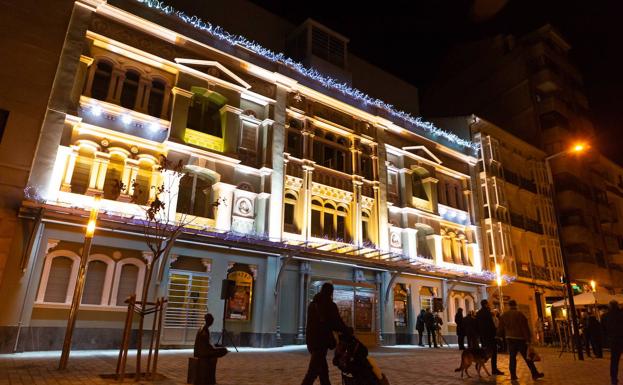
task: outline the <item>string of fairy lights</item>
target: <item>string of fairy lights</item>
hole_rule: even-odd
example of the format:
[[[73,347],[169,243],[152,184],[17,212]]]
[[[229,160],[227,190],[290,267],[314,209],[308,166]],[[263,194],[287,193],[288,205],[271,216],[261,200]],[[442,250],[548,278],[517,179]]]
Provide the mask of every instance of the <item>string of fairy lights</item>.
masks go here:
[[[279,63],[316,82],[327,88],[338,92],[361,102],[365,105],[381,108],[395,118],[400,119],[421,129],[434,138],[441,137],[449,142],[476,152],[480,148],[477,143],[464,139],[453,133],[440,128],[433,123],[396,108],[392,105],[380,99],[371,96],[358,89],[352,87],[347,84],[329,76],[323,74],[313,68],[309,68],[282,53],[278,53],[262,46],[256,42],[239,35],[230,33],[219,26],[203,20],[195,15],[189,15],[159,0],[135,0],[140,3],[167,15],[176,17],[187,24],[233,46],[239,46],[251,51],[268,60]]]

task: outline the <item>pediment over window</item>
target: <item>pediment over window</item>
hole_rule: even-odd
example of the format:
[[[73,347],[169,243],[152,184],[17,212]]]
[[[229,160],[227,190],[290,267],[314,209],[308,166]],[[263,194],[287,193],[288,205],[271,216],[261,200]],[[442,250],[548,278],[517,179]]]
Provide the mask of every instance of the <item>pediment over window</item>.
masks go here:
[[[438,164],[442,164],[442,161],[436,156],[428,149],[424,146],[406,146],[408,147],[404,147],[401,149],[410,153],[425,159],[429,160]]]
[[[251,88],[251,85],[238,76],[221,64],[215,61],[203,60],[197,59],[175,58],[175,62],[190,69],[211,77],[220,79],[247,89]]]

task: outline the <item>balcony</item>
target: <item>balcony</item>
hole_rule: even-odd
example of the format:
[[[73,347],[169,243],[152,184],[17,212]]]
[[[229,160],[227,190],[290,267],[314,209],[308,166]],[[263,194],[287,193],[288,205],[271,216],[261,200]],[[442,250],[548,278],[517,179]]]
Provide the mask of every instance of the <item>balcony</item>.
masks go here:
[[[537,88],[541,91],[546,93],[558,90],[559,86],[562,82],[559,76],[555,72],[550,69],[546,67],[547,68],[543,68],[534,74],[532,78],[533,82]]]
[[[511,212],[510,215],[511,225],[515,227],[539,234],[543,234],[543,227],[541,223],[537,221],[517,213]]]
[[[218,152],[224,152],[224,139],[211,135],[187,128],[186,128],[183,140],[186,143],[194,145],[203,148]]]
[[[438,203],[438,209],[439,213],[442,217],[444,219],[451,222],[463,225],[470,225],[470,219],[468,213],[465,211],[461,210],[448,206],[443,205]]]
[[[352,176],[348,174],[325,167],[324,166],[316,165],[314,169],[312,178],[314,182],[331,187],[347,191],[352,193],[353,189]]]

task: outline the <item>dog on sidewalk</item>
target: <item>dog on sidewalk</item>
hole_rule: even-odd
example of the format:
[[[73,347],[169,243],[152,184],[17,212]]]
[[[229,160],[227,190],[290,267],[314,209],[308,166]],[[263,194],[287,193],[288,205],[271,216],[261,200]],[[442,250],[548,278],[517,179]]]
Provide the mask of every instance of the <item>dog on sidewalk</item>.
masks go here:
[[[482,367],[488,376],[491,376],[486,367],[486,362],[490,359],[491,355],[487,349],[477,348],[471,348],[462,351],[460,364],[459,368],[455,369],[455,372],[461,372],[461,378],[463,378],[464,373],[467,377],[471,377],[468,372],[468,368],[474,363],[479,377],[481,376],[480,372]]]

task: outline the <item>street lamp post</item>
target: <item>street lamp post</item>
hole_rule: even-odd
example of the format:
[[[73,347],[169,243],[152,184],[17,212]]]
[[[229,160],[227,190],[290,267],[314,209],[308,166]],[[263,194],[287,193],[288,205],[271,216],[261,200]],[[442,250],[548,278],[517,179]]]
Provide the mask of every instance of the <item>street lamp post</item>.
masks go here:
[[[503,295],[502,290],[502,279],[501,268],[500,264],[496,264],[495,266],[496,274],[496,280],[498,291],[499,300],[500,306],[500,312],[504,311]]]
[[[577,317],[573,290],[571,284],[569,269],[565,249],[562,245],[562,240],[560,250],[561,250],[564,278],[564,282],[569,300],[573,332],[573,338],[578,354],[578,360],[584,360],[581,342],[579,334],[579,325]],[[553,159],[570,153],[579,153],[585,150],[585,146],[582,144],[576,144],[570,149],[552,155],[545,158],[545,164],[548,180],[552,189],[552,201],[554,208],[557,232],[560,240],[562,236],[559,214],[559,211],[556,196],[556,190],[552,174],[551,167],[549,162]]]
[[[76,280],[72,301],[69,314],[59,366],[59,370],[66,369],[70,351],[73,333],[85,283],[87,262],[90,251],[98,214],[101,197],[98,194],[94,199],[86,229],[85,236],[78,274]]]

